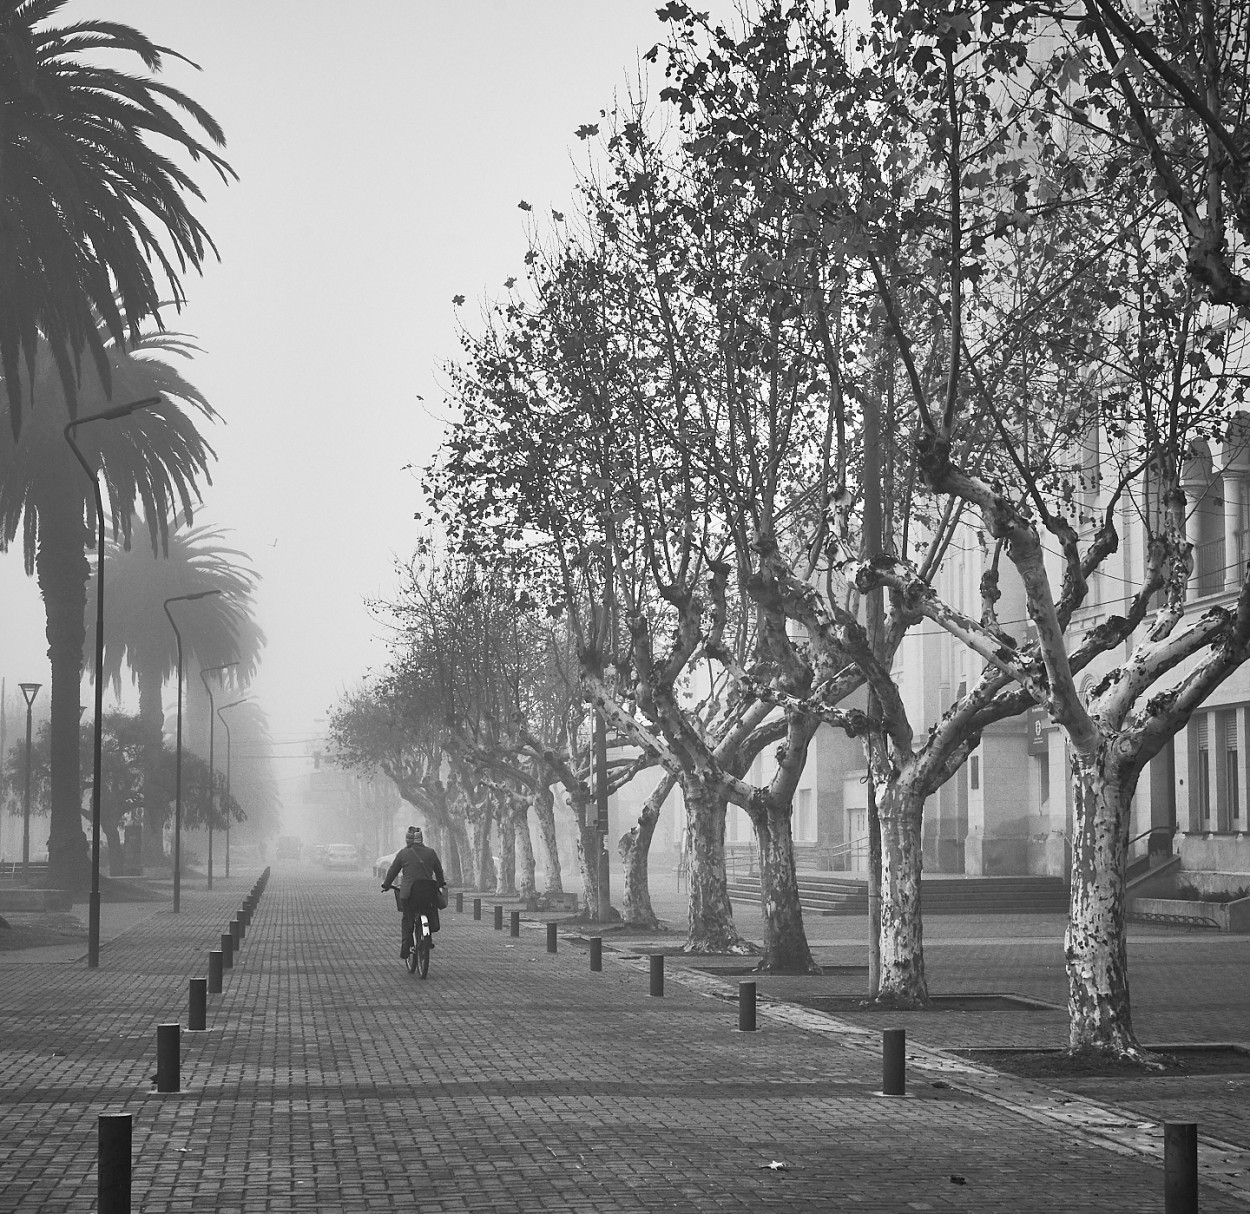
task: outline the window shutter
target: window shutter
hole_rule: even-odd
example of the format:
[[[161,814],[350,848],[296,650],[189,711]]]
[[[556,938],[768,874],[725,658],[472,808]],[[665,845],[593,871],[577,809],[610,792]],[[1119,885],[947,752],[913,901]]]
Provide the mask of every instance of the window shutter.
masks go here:
[[[1196,745],[1199,750],[1205,750],[1209,749],[1208,724],[1209,718],[1209,713],[1203,712],[1198,716],[1196,724]]]

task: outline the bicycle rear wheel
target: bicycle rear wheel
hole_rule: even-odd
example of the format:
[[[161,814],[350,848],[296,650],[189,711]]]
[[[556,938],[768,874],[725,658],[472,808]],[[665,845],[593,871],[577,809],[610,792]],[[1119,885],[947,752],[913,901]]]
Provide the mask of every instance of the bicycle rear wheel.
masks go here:
[[[410,945],[408,954],[404,961],[409,973],[415,973],[418,966],[418,952],[420,937],[414,932],[414,938]]]
[[[428,974],[430,959],[430,951],[428,938],[423,935],[418,937],[416,944],[410,956],[415,959],[415,968],[420,978],[425,979]]]

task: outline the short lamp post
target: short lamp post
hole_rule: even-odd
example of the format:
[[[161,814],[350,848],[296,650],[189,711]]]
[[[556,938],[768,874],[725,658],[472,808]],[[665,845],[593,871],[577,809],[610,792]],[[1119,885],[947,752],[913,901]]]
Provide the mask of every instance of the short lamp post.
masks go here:
[[[31,766],[32,760],[32,704],[42,685],[38,683],[21,683],[19,685],[26,702],[25,783],[23,809],[23,838],[22,853],[24,881],[29,882],[30,817]]]
[[[225,867],[225,875],[228,880],[230,873],[230,811],[229,807],[231,795],[231,735],[229,726],[223,714],[227,710],[245,702],[250,697],[243,697],[228,704],[217,710],[217,716],[221,719],[226,732],[227,747],[226,778],[225,786],[226,796],[226,820]]]
[[[237,666],[239,661],[235,661],[200,670],[201,678],[210,701],[210,724],[208,808],[207,812],[208,832],[207,889],[211,891],[213,887],[213,839],[215,808],[214,726],[216,712],[212,688],[206,675],[220,672]]]
[[[100,907],[100,864],[102,721],[104,632],[104,580],[105,522],[98,470],[92,468],[75,442],[73,432],[76,427],[95,421],[121,419],[141,409],[161,403],[161,396],[152,396],[107,409],[69,422],[64,428],[64,439],[92,482],[97,520],[97,595],[95,629],[94,706],[92,810],[91,887],[89,906],[88,945],[88,968],[99,968]]]
[[[173,909],[174,913],[180,913],[181,867],[181,778],[182,754],[183,659],[182,639],[169,606],[175,602],[189,602],[220,594],[221,590],[213,589],[164,599],[164,610],[174,631],[177,644],[177,703],[175,789],[175,796]]]

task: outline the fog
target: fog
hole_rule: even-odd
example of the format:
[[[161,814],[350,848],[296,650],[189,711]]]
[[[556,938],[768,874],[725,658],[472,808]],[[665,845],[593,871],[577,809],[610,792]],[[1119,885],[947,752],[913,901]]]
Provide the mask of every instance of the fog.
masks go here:
[[[586,151],[573,132],[609,104],[662,31],[651,3],[588,4],[583,0],[442,4],[379,0],[360,7],[324,0],[72,0],[57,19],[91,16],[129,23],[201,65],[198,73],[170,58],[162,78],[188,92],[221,122],[239,181],[225,188],[201,167],[193,170],[208,197],[198,208],[222,259],[186,282],[188,306],[167,316],[166,327],[190,334],[203,351],[181,370],[223,417],[205,433],[218,455],[196,522],[226,529],[225,542],[246,552],[261,578],[254,613],[268,643],[249,691],[268,714],[275,753],[307,760],[337,695],[385,660],[385,634],[364,603],[391,593],[394,561],[411,553],[421,504],[414,472],[434,451],[442,431],[440,364],[456,355],[458,313],[470,329],[509,276],[520,275],[526,228],[565,204]],[[35,582],[23,573],[20,545],[0,558],[0,675],[7,681],[11,723],[19,680],[45,684],[35,710],[46,712],[49,678],[42,606]],[[295,775],[287,762],[276,773],[281,783]]]

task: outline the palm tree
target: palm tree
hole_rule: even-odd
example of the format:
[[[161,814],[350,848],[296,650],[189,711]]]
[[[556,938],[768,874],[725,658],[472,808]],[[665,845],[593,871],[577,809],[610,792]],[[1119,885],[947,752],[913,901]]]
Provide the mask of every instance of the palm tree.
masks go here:
[[[182,302],[181,276],[189,266],[198,271],[214,244],[188,205],[188,196],[203,199],[199,186],[166,153],[167,141],[181,147],[194,161],[205,160],[224,181],[236,176],[227,162],[193,132],[197,127],[213,146],[224,147],[224,135],[212,116],[187,95],[159,81],[100,64],[101,51],[137,56],[148,73],[160,72],[164,55],[183,56],[155,44],[134,28],[108,21],[88,20],[62,26],[48,24],[66,0],[0,0],[0,282],[0,361],[14,438],[21,428],[24,395],[35,398],[36,361],[43,345],[52,354],[71,418],[81,386],[81,354],[90,351],[105,398],[112,397],[106,335],[118,346],[137,341],[143,320],[158,320],[161,304]]]
[[[86,841],[81,822],[81,778],[77,739],[85,635],[84,616],[90,568],[87,553],[93,545],[94,498],[92,486],[66,444],[62,430],[69,419],[69,405],[52,350],[45,343],[37,352],[33,381],[40,403],[16,439],[10,427],[0,423],[0,553],[21,534],[26,572],[37,576],[45,607],[51,671],[52,787],[48,877],[63,888],[81,888],[87,877]],[[136,507],[141,505],[155,544],[164,542],[168,520],[179,510],[190,512],[214,454],[197,429],[193,415],[217,416],[206,400],[164,357],[173,354],[189,355],[194,347],[178,334],[144,336],[130,351],[103,337],[114,387],[127,400],[160,394],[162,403],[120,420],[91,424],[78,431],[77,442],[91,466],[100,468],[103,491],[110,503],[114,533],[128,536]],[[103,382],[87,367],[81,388],[82,402],[103,408],[106,397]]]
[[[168,545],[116,542],[106,547],[105,568],[110,607],[105,616],[105,678],[120,688],[123,666],[128,668],[140,695],[139,713],[144,740],[144,805],[142,831],[127,832],[127,864],[133,871],[145,858],[154,863],[161,859],[160,829],[169,808],[157,790],[166,787],[159,777],[164,722],[163,687],[177,666],[176,641],[162,607],[166,598],[212,588],[222,593],[197,603],[180,618],[187,671],[237,662],[227,676],[236,687],[249,681],[256,671],[265,639],[252,614],[251,601],[258,579],[245,553],[223,545],[226,533],[219,528],[192,527],[184,523],[168,535]],[[87,621],[89,647],[94,644],[94,618]],[[194,689],[197,681],[188,677],[188,687]],[[147,846],[139,851],[140,833]]]

